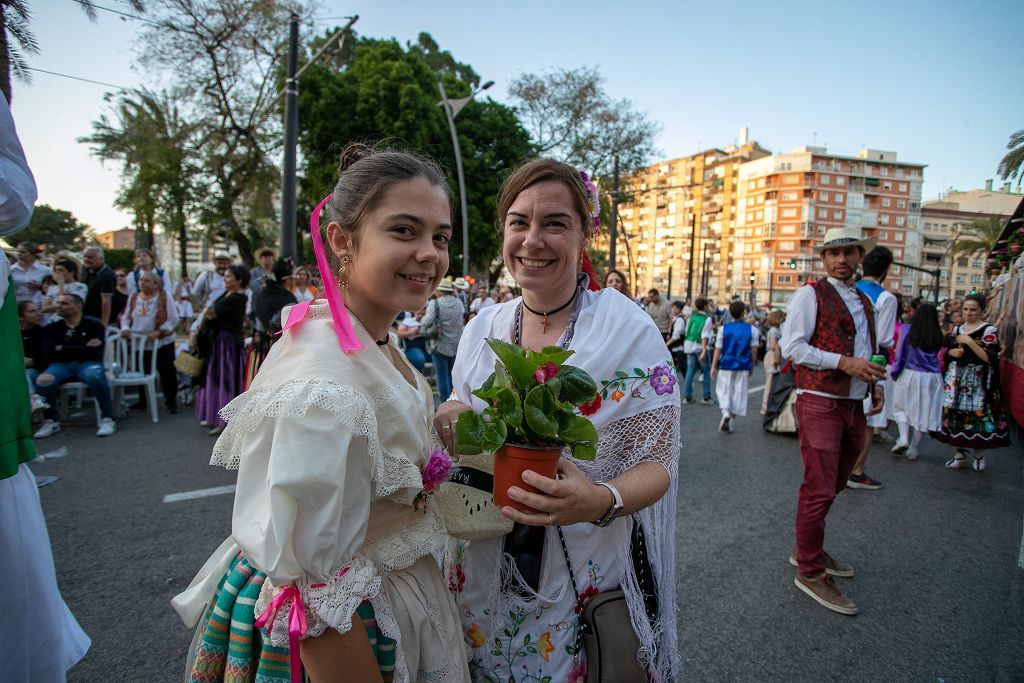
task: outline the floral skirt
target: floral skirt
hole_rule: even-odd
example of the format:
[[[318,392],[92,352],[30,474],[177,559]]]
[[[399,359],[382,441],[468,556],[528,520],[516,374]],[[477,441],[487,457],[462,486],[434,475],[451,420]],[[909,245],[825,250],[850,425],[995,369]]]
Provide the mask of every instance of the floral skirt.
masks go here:
[[[957,447],[983,449],[1003,447],[1009,444],[1007,416],[996,378],[990,375],[990,368],[982,365],[968,365],[960,366],[954,361],[949,364],[944,377],[943,385],[941,430],[936,439]]]
[[[253,568],[240,553],[232,562],[206,612],[196,634],[194,654],[190,654],[187,680],[191,683],[290,683],[290,650],[286,647],[276,647],[263,640],[261,631],[254,627],[254,606],[267,575]],[[366,630],[384,682],[389,683],[393,680],[396,659],[395,642],[377,630],[373,607],[365,601],[356,610]]]

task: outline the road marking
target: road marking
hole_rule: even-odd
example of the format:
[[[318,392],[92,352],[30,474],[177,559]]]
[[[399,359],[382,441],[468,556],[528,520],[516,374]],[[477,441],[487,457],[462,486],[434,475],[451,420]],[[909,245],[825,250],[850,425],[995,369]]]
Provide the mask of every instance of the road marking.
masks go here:
[[[757,392],[763,391],[765,385],[758,385],[760,386],[753,387],[748,390],[748,394],[753,394]]]
[[[228,494],[235,492],[236,485],[227,485],[216,487],[196,490],[172,494],[165,495],[163,499],[163,503],[170,503]]]

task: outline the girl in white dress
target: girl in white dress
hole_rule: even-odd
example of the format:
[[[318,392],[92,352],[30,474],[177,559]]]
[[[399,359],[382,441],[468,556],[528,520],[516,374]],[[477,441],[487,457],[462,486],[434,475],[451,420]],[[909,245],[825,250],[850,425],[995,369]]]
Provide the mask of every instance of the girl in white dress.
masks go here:
[[[343,152],[339,179],[332,194],[313,212],[314,243],[327,297],[284,309],[285,333],[273,347],[249,389],[221,411],[228,424],[215,447],[211,463],[239,469],[231,536],[173,604],[188,624],[207,605],[207,628],[200,628],[190,663],[190,680],[219,680],[225,671],[247,667],[257,680],[275,680],[290,667],[293,682],[302,667],[313,681],[467,681],[468,671],[460,643],[458,616],[436,560],[445,542],[443,522],[429,491],[431,393],[427,384],[389,339],[388,327],[400,311],[421,308],[448,268],[448,245],[451,235],[450,200],[443,171],[433,162],[405,152],[375,151],[353,144]],[[319,212],[326,203],[328,248],[336,262],[330,267],[319,239]]]

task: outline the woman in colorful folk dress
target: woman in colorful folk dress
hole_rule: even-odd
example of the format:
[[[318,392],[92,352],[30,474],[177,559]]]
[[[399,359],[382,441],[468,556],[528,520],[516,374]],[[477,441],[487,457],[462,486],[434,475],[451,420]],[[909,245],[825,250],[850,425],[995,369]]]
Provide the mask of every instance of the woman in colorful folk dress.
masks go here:
[[[493,337],[534,349],[559,345],[574,352],[567,363],[584,369],[598,382],[599,394],[581,409],[590,418],[600,434],[596,459],[587,463],[563,454],[557,480],[526,472],[522,480],[545,493],[537,495],[512,486],[508,494],[539,513],[525,514],[506,506],[501,513],[516,523],[511,534],[487,539],[452,543],[446,563],[450,586],[456,594],[475,681],[575,681],[585,679],[586,660],[580,643],[579,601],[620,587],[624,593],[640,645],[639,660],[658,681],[670,680],[678,669],[675,597],[675,508],[680,409],[676,380],[664,341],[649,315],[614,289],[591,291],[589,277],[581,274],[586,250],[597,228],[597,190],[584,175],[567,165],[543,159],[528,162],[508,176],[498,197],[498,226],[503,235],[504,263],[524,292],[520,298],[481,310],[465,329],[454,365],[454,398],[441,405],[435,418],[437,432],[450,448],[458,413],[485,408],[483,402],[470,394],[494,371],[495,357],[485,340]]]
[[[457,613],[436,559],[445,545],[444,524],[431,493],[449,462],[441,450],[431,453],[430,419],[432,404],[430,387],[389,339],[388,327],[400,311],[421,309],[447,270],[451,226],[450,199],[443,170],[434,162],[409,153],[350,145],[344,152],[335,190],[314,211],[314,244],[327,298],[285,308],[285,332],[271,349],[251,387],[222,411],[229,424],[215,446],[211,463],[239,469],[231,536],[210,559],[188,590],[173,601],[186,623],[194,623],[207,605],[191,659],[191,681],[231,680],[270,681],[300,676],[302,667],[313,681],[469,681]],[[329,267],[320,236],[318,215],[326,204],[327,238],[335,263]]]
[[[987,323],[983,318],[987,303],[984,296],[973,294],[965,297],[962,306],[963,323],[955,326],[946,341],[946,356],[948,364],[944,375],[941,431],[937,439],[956,447],[956,454],[945,464],[948,469],[960,469],[968,466],[967,449],[975,448],[971,467],[976,471],[983,471],[985,467],[984,450],[1008,445],[1008,422],[1000,390],[997,368],[1000,346],[996,327]]]
[[[248,268],[243,265],[232,265],[223,273],[225,292],[209,307],[203,310],[203,321],[199,331],[190,338],[190,348],[198,349],[205,361],[195,405],[195,412],[202,426],[209,426],[208,435],[219,435],[227,424],[220,415],[221,409],[242,392],[244,377],[244,346],[243,339],[246,309],[248,300],[246,294],[250,278]]]

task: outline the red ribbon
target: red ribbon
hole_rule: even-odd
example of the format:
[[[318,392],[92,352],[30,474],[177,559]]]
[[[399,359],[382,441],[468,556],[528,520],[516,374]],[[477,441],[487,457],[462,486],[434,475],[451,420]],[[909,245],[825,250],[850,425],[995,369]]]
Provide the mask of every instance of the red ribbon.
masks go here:
[[[281,588],[269,606],[254,622],[255,627],[262,628],[270,621],[275,620],[279,611],[288,600],[292,601],[289,612],[289,639],[290,673],[292,683],[301,683],[301,663],[299,645],[300,637],[305,634],[307,627],[304,608],[298,588],[292,584]]]

